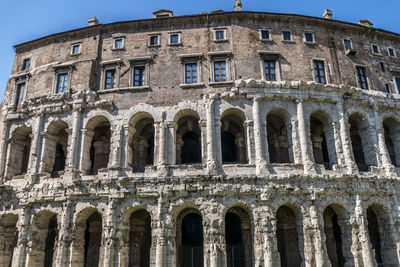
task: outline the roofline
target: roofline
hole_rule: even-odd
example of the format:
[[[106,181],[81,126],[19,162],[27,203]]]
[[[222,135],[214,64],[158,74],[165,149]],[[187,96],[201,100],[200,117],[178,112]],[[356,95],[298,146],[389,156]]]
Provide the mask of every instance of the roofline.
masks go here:
[[[138,19],[134,20],[111,22],[112,23],[94,25],[56,33],[52,34],[15,45],[13,47],[15,51],[20,47],[29,44],[51,38],[57,36],[61,36],[65,34],[82,31],[89,29],[94,29],[120,24],[148,22],[148,21],[165,20],[181,19],[193,17],[199,17],[227,15],[231,14],[244,15],[249,15],[253,14],[264,15],[279,16],[318,20],[326,22],[331,23],[343,24],[349,26],[357,27],[361,29],[365,29],[365,26],[356,23],[343,21],[332,19],[327,19],[320,17],[316,17],[312,16],[295,14],[285,13],[262,12],[256,11],[228,11],[224,12],[187,15],[175,16],[170,17]],[[377,28],[373,28],[376,32],[380,33],[392,35],[400,37],[400,34],[386,30]]]

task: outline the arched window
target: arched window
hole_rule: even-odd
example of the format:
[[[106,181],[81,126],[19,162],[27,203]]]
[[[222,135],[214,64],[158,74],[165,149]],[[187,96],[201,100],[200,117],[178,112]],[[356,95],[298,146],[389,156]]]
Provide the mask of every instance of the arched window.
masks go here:
[[[129,266],[150,267],[150,262],[151,236],[151,218],[149,213],[146,210],[142,209],[131,214],[130,220],[129,245]]]
[[[392,118],[387,118],[383,121],[384,135],[386,145],[390,158],[392,164],[397,167],[400,167],[400,123],[396,120]]]
[[[355,162],[357,165],[360,171],[368,171],[370,166],[377,166],[376,157],[373,139],[373,133],[370,131],[368,122],[362,114],[355,113],[349,116],[349,122],[350,126],[349,128],[352,147]]]
[[[250,219],[248,213],[241,208],[235,207],[228,210],[225,217],[225,238],[226,244],[227,266],[232,267],[239,266],[248,267],[252,266],[252,237]]]
[[[344,266],[345,262],[345,258],[343,254],[343,246],[342,231],[339,222],[339,217],[334,208],[329,206],[325,209],[323,214],[324,222],[324,230],[326,238],[326,245],[328,256],[332,266],[336,266],[340,267]]]
[[[236,163],[247,163],[246,154],[246,141],[244,127],[244,123],[245,117],[242,111],[235,109],[228,109],[222,114],[221,119],[221,136],[222,156],[222,160],[223,164]]]
[[[23,175],[27,173],[28,169],[30,154],[31,142],[31,138],[32,130],[28,127],[23,126],[14,130],[11,136],[8,154],[6,174],[6,180],[10,180],[13,176]]]
[[[7,266],[11,267],[12,263],[14,250],[17,244],[18,238],[18,233],[16,225],[18,220],[18,216],[14,214],[8,214],[0,216],[0,266]]]
[[[203,232],[202,217],[196,210],[192,209],[187,209],[180,213],[178,217],[176,242],[177,246],[177,267],[202,267],[204,259],[203,246]]]
[[[292,209],[286,206],[281,206],[278,210],[276,215],[277,221],[277,236],[278,250],[280,254],[281,266],[284,267],[301,266],[301,261],[299,249],[299,240],[296,221],[297,219],[295,214]]]
[[[176,138],[176,164],[189,164],[200,163],[202,162],[201,139],[201,132],[198,121],[199,121],[197,114],[192,114],[180,118],[177,123]]]
[[[288,139],[289,134],[288,128],[289,122],[288,115],[285,111],[281,110],[272,110],[267,116],[267,134],[269,155],[270,163],[288,163],[293,162],[290,160],[291,140]]]

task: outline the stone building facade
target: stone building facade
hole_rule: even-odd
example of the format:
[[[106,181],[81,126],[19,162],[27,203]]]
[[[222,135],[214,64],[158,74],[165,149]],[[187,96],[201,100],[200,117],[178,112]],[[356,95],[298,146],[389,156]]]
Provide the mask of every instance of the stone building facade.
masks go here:
[[[52,35],[15,46],[16,58],[1,108],[0,199],[0,266],[258,266],[399,266],[400,252],[400,130],[400,40],[398,34],[377,29],[367,20],[355,24],[333,20],[331,11],[326,10],[322,18],[293,15],[242,11],[240,1],[235,2],[235,12],[218,11],[190,16],[174,16],[170,10],[158,10],[151,19],[101,24],[91,17],[88,27]]]

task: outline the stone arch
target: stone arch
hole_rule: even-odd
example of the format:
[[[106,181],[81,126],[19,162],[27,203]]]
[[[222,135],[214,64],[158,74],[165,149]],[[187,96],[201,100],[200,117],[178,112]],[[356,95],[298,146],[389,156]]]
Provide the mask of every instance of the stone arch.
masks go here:
[[[89,266],[101,266],[103,258],[104,250],[102,246],[102,216],[97,209],[92,207],[89,207],[82,210],[77,216],[75,222],[74,233],[74,240],[72,244],[72,255],[71,264],[78,267]]]
[[[277,225],[276,232],[278,247],[278,251],[280,255],[281,263],[281,267],[292,266],[301,266],[301,260],[299,244],[299,235],[297,227],[299,212],[297,209],[293,208],[294,205],[286,204],[279,207],[276,213],[276,217]]]
[[[377,166],[377,161],[375,151],[375,145],[374,138],[372,138],[374,135],[373,131],[370,129],[370,125],[368,121],[364,115],[358,112],[354,112],[348,117],[349,127],[349,131],[351,142],[354,159],[360,171],[368,171],[370,166]]]
[[[378,265],[391,266],[395,266],[398,262],[398,258],[396,250],[396,244],[394,239],[393,234],[395,230],[392,220],[390,216],[390,210],[385,206],[376,202],[374,202],[367,208],[366,212],[366,216],[368,224],[368,231],[370,243],[372,250],[372,255],[375,259]]]
[[[245,266],[247,267],[252,266],[252,257],[253,255],[252,250],[253,244],[251,219],[248,211],[240,206],[233,206],[229,208],[225,214],[225,235],[227,262],[227,266]]]
[[[144,112],[140,112],[132,116],[129,122],[128,135],[127,158],[128,165],[132,167],[134,172],[143,172],[146,166],[154,164],[155,138],[154,120],[151,114]]]
[[[202,215],[197,209],[193,208],[186,208],[179,213],[176,219],[176,233],[175,240],[176,256],[175,260],[178,267],[192,267],[203,266],[204,258],[203,244],[204,240],[203,225]]]
[[[247,163],[246,148],[246,136],[244,126],[245,120],[245,116],[244,112],[238,109],[234,108],[229,108],[222,113],[221,118],[221,138],[222,160],[223,163]]]
[[[278,108],[274,108],[267,115],[267,134],[268,148],[270,163],[289,163],[293,162],[292,147],[291,131],[290,116],[286,110]]]
[[[41,164],[41,172],[51,173],[51,177],[59,177],[65,169],[68,151],[69,133],[69,128],[67,123],[61,120],[53,120],[48,126],[46,132],[44,136],[43,145],[43,150]]]
[[[325,168],[331,170],[334,164],[338,163],[335,144],[334,128],[331,116],[323,110],[317,110],[312,112],[310,116],[310,136],[312,145],[314,162],[317,164],[323,164]]]
[[[21,126],[14,129],[9,140],[9,146],[7,159],[6,172],[5,176],[7,181],[13,178],[12,177],[26,174],[28,171],[32,138],[31,139],[32,132],[32,128],[25,126]]]
[[[188,164],[201,163],[202,159],[201,131],[199,124],[200,117],[196,111],[190,109],[186,109],[178,112],[174,118],[175,126],[175,130],[176,160],[175,158],[176,164]]]
[[[14,250],[16,248],[18,239],[18,228],[17,230],[18,215],[10,213],[0,215],[0,266],[11,266],[13,258]]]
[[[389,155],[392,164],[397,167],[400,167],[400,122],[396,119],[392,117],[388,117],[383,120],[383,125],[385,142]]]
[[[83,143],[81,163],[81,169],[86,173],[91,175],[97,173],[99,169],[107,168],[108,166],[110,155],[111,129],[111,125],[109,120],[104,116],[100,115],[92,118],[87,122],[83,137]]]
[[[52,267],[55,263],[57,250],[58,234],[59,230],[58,227],[57,214],[51,211],[47,210],[42,210],[37,213],[33,218],[30,231],[31,234],[29,239],[30,247],[28,262],[27,266],[39,266]]]

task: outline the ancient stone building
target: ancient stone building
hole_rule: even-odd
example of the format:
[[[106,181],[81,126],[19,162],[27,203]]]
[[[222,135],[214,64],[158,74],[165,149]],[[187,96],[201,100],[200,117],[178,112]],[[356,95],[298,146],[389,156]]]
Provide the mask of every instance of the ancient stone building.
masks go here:
[[[332,12],[326,10],[322,18],[293,15],[241,11],[241,1],[235,1],[235,12],[218,11],[187,16],[174,16],[168,9],[154,12],[154,18],[104,24],[91,17],[88,27],[52,35],[15,46],[16,57],[1,109],[0,200],[0,266],[74,266],[175,266],[182,267],[213,266],[399,266],[400,250],[400,93],[400,39],[398,34],[377,29],[367,20],[351,23],[332,20]]]

